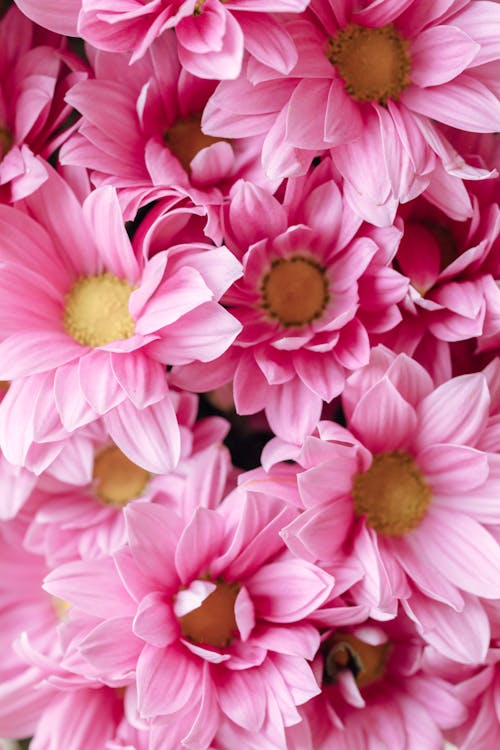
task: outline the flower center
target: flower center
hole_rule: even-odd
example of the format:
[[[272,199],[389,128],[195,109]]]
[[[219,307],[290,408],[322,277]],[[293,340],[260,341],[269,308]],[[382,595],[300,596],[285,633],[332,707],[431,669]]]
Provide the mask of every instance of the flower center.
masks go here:
[[[336,68],[344,81],[346,90],[352,98],[361,101],[377,101],[383,104],[390,98],[397,100],[401,92],[410,82],[409,73],[411,66],[411,60],[408,50],[408,42],[402,38],[392,24],[376,28],[369,28],[350,23],[346,28],[339,30],[336,36],[329,40],[327,57]]]
[[[99,347],[117,340],[126,339],[132,336],[135,330],[135,325],[128,308],[128,301],[133,288],[126,280],[122,280],[107,271],[100,275],[80,277],[74,284],[66,296],[63,320],[66,332],[76,341],[84,346]]]
[[[338,671],[350,670],[355,678],[358,687],[362,688],[381,680],[384,676],[391,650],[391,643],[387,642],[379,645],[368,644],[349,633],[337,632],[326,641],[323,648],[325,653],[324,672],[324,681],[328,684],[334,684],[337,680]]]
[[[71,607],[70,603],[56,596],[51,597],[52,606],[55,612],[56,616],[59,621],[64,622],[68,619],[68,614]]]
[[[106,504],[122,508],[130,501],[141,496],[151,477],[150,473],[127,458],[116,445],[105,449],[96,455],[94,462],[93,476],[95,484],[95,494]]]
[[[8,152],[11,148],[13,144],[13,140],[12,136],[10,132],[6,127],[0,126],[0,159],[4,157]],[[1,16],[1,7],[0,9],[0,18]]]
[[[379,533],[391,536],[401,536],[416,528],[424,518],[431,499],[431,491],[413,459],[405,452],[393,451],[375,455],[371,466],[366,473],[358,473],[354,479],[353,492],[355,511],[358,516],[365,515],[367,525]]]
[[[182,635],[194,643],[205,644],[218,648],[223,648],[228,646],[233,638],[238,632],[234,609],[237,596],[240,589],[238,583],[227,583],[219,580],[216,585],[216,589],[204,600],[200,607],[187,613],[179,618]]]
[[[197,115],[193,115],[185,119],[178,119],[164,134],[164,143],[173,153],[178,159],[186,171],[190,172],[190,164],[192,160],[201,150],[226,139],[217,138],[204,134],[201,129],[201,118]]]
[[[289,259],[279,259],[274,261],[270,270],[265,276],[261,284],[262,306],[270,318],[277,319],[283,326],[301,326],[311,322],[321,316],[329,300],[328,285],[324,268],[312,260],[302,256],[296,256]]]

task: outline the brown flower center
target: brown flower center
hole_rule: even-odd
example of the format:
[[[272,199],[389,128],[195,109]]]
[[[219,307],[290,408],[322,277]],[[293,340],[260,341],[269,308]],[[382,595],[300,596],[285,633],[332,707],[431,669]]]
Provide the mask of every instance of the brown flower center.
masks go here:
[[[182,636],[197,644],[204,644],[219,648],[227,647],[238,632],[234,609],[237,596],[240,588],[238,583],[227,583],[223,581],[218,581],[215,589],[203,602],[200,607],[180,617],[179,618]]]
[[[355,678],[358,687],[362,688],[381,680],[384,676],[391,650],[390,642],[377,645],[368,644],[349,633],[335,632],[333,636],[326,641],[323,648],[325,654],[324,671],[324,679],[327,684],[334,684],[337,680],[338,671],[350,670]]]
[[[327,57],[336,68],[344,81],[346,90],[352,98],[361,101],[377,101],[385,104],[389,98],[397,100],[400,94],[410,82],[409,73],[411,66],[411,60],[408,50],[408,43],[391,24],[375,28],[369,28],[350,23],[346,28],[339,30],[336,36],[329,40]]]
[[[117,340],[126,339],[132,336],[135,330],[135,325],[128,308],[128,301],[133,288],[126,280],[122,280],[107,271],[100,275],[80,277],[73,285],[66,297],[63,319],[65,331],[76,341],[84,346],[99,347]]]
[[[10,150],[13,144],[13,140],[12,135],[6,127],[0,126],[0,159],[2,159]],[[1,18],[1,11],[0,16]]]
[[[178,119],[164,134],[164,143],[173,153],[179,160],[185,170],[189,173],[191,160],[203,149],[208,147],[220,141],[224,141],[228,142],[227,139],[213,137],[203,133],[201,129],[201,118],[197,115],[191,115],[191,117]]]
[[[328,283],[325,273],[325,269],[313,260],[302,256],[296,256],[289,259],[279,259],[274,261],[270,270],[265,276],[261,284],[262,307],[270,318],[277,319],[283,326],[301,326],[320,318],[329,300]]]
[[[123,507],[132,500],[141,496],[151,477],[150,473],[141,467],[135,464],[116,446],[110,446],[96,455],[94,462],[93,476],[95,484],[95,493],[103,503],[119,507]]]
[[[415,529],[424,518],[431,499],[431,492],[414,460],[405,452],[393,451],[375,455],[371,466],[366,473],[358,473],[354,479],[353,492],[355,512],[358,516],[365,515],[367,525],[380,534],[392,536],[401,536]]]

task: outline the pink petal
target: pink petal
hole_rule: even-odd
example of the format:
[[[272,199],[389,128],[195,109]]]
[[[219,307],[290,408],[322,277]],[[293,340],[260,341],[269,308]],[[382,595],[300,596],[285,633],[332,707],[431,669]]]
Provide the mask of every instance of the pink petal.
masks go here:
[[[483,485],[488,477],[489,471],[488,460],[486,454],[472,448],[464,446],[438,444],[429,446],[420,452],[416,458],[417,463],[435,494],[458,495]]]
[[[272,622],[290,623],[305,618],[326,600],[333,587],[333,580],[329,575],[307,561],[291,559],[284,562],[277,562],[266,565],[247,582],[248,589],[257,612],[263,618]]]
[[[417,427],[417,417],[415,411],[409,403],[405,401],[387,378],[383,378],[364,395],[355,408],[350,421],[350,429],[361,438],[372,453],[379,453],[388,449],[392,450],[406,448],[411,441]]]
[[[266,406],[266,414],[271,428],[276,434],[296,443],[301,443],[308,434],[312,433],[320,418],[322,405],[322,400],[314,393],[307,388],[299,378],[295,377],[290,381],[281,385],[273,386],[269,393],[269,399]]]
[[[142,639],[148,643],[159,648],[163,648],[167,646],[179,637],[180,631],[179,623],[173,615],[171,606],[167,603],[165,595],[159,592],[151,592],[141,601],[132,624],[132,629],[136,636]]]
[[[266,690],[264,681],[257,670],[238,670],[217,673],[217,696],[222,712],[235,723],[253,732],[258,732],[262,727],[266,713]]]
[[[175,554],[175,563],[180,579],[184,585],[188,585],[197,575],[201,575],[206,569],[210,569],[210,561],[219,554],[224,537],[224,521],[216,512],[203,508],[197,508],[192,519],[185,528],[179,540]]]
[[[134,462],[153,473],[159,474],[171,471],[178,463],[180,455],[180,433],[175,411],[168,395],[161,400],[142,409],[138,409],[129,401],[125,401],[104,415],[103,419],[110,436],[119,448]]]
[[[438,26],[428,28],[419,34],[410,47],[410,51],[412,63],[411,72],[411,81],[419,86],[425,87],[434,86],[448,82],[462,72],[476,56],[480,49],[480,45],[475,42],[464,32],[453,26]]]
[[[87,635],[79,644],[79,649],[84,657],[102,674],[106,675],[107,679],[118,680],[126,680],[135,669],[137,660],[144,643],[132,633],[132,622],[130,617],[115,617],[102,622]]]
[[[82,347],[72,340],[67,334],[56,331],[45,331],[39,330],[35,332],[25,331],[8,337],[0,343],[0,378],[10,380],[28,375],[42,373],[74,360],[86,352],[86,348]]]
[[[139,657],[137,664],[137,676],[138,706],[141,717],[154,717],[176,713],[187,705],[197,687],[201,669],[190,656],[186,656],[179,647],[172,646],[165,649],[159,649],[146,644]]]
[[[178,578],[177,573],[173,566],[173,556],[177,541],[179,530],[179,520],[164,507],[156,504],[136,502],[128,505],[125,510],[125,516],[128,533],[130,550],[135,561],[142,571],[160,586],[169,590],[178,588]]]

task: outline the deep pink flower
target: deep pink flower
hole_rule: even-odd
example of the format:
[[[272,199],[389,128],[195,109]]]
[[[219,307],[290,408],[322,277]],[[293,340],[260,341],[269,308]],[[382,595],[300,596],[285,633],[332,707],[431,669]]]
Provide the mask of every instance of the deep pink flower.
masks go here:
[[[216,511],[198,507],[187,525],[169,509],[154,504],[136,503],[127,507],[128,545],[111,559],[69,563],[50,573],[43,587],[72,604],[73,642],[68,645],[67,660],[76,649],[105,683],[113,684],[136,676],[139,716],[152,721],[153,745],[168,750],[184,745],[195,750],[206,750],[218,728],[220,716],[256,733],[269,720],[280,730],[301,720],[296,708],[319,691],[308,663],[319,646],[319,633],[307,617],[330,596],[334,579],[316,566],[287,554],[278,532],[296,513],[276,498],[255,496],[236,491]],[[80,611],[84,628],[80,635],[75,628]]]
[[[141,61],[131,65],[129,54],[113,54],[89,50],[96,78],[76,84],[65,98],[83,116],[78,131],[63,148],[60,155],[61,163],[81,165],[92,170],[92,178],[95,185],[111,184],[117,187],[126,218],[133,218],[139,206],[159,198],[176,186],[185,189],[198,204],[220,204],[234,181],[242,177],[261,184],[270,185],[260,165],[261,137],[233,140],[213,138],[202,133],[200,123],[202,111],[216,84],[196,78],[181,68],[178,58],[178,46],[175,35],[167,34],[154,41]]]
[[[428,185],[436,169],[441,187],[452,190],[455,178],[480,178],[486,171],[467,166],[433,122],[475,132],[500,130],[500,104],[495,93],[496,65],[499,54],[497,42],[500,7],[497,3],[457,0],[424,6],[419,0],[359,3],[348,0],[314,0],[300,19],[290,19],[286,26],[295,42],[300,60],[287,77],[249,59],[239,80],[222,82],[207,105],[202,122],[206,133],[230,138],[259,133],[266,134],[261,159],[270,178],[281,178],[305,173],[314,155],[329,149],[346,183],[345,194],[352,207],[368,220],[380,226],[391,223],[398,205],[419,195]]]
[[[404,355],[397,356],[378,346],[372,353],[370,365],[349,377],[342,398],[349,430],[330,422],[319,422],[316,434],[308,438],[301,450],[275,438],[262,455],[265,467],[285,458],[294,458],[304,470],[297,475],[297,489],[303,511],[282,533],[291,549],[312,562],[323,561],[328,564],[347,551],[364,566],[365,577],[350,590],[356,601],[369,603],[376,618],[394,614],[399,599],[425,639],[452,659],[471,663],[483,659],[489,640],[489,621],[476,597],[499,598],[500,548],[493,530],[499,521],[498,494],[500,474],[497,458],[480,449],[489,422],[490,396],[485,376],[481,373],[454,378],[434,389],[430,377],[422,367]],[[291,502],[297,507],[292,488],[287,487]],[[271,471],[271,481],[275,472],[280,473],[279,465]]]
[[[223,353],[238,333],[240,324],[216,302],[240,273],[240,265],[227,249],[203,243],[164,247],[149,260],[138,250],[136,258],[124,227],[114,188],[103,187],[90,194],[81,206],[65,182],[55,172],[24,204],[25,211],[0,206],[2,234],[0,244],[2,301],[0,305],[2,340],[0,344],[1,378],[21,382],[21,388],[10,387],[1,405],[0,443],[7,454],[6,444],[13,439],[19,454],[8,459],[22,465],[27,446],[61,433],[62,428],[70,432],[101,417],[112,439],[132,459],[154,473],[169,471],[179,460],[180,436],[174,408],[169,398],[164,364],[184,364],[195,359],[209,360]]]
[[[186,70],[200,77],[216,79],[235,78],[240,71],[244,48],[261,63],[287,74],[296,62],[296,52],[289,34],[270,13],[301,12],[306,6],[309,0],[266,0],[257,4],[252,0],[228,0],[221,4],[215,0],[153,0],[145,3],[141,0],[104,0],[65,0],[62,7],[47,0],[15,0],[23,12],[38,23],[59,33],[80,36],[98,48],[114,52],[132,51],[132,61],[140,59],[158,36],[175,30],[179,43],[179,57]]]
[[[0,20],[0,202],[11,202],[21,199],[35,190],[48,177],[44,164],[37,156],[48,159],[71,133],[72,127],[68,127],[67,120],[73,109],[64,101],[64,95],[70,87],[87,77],[87,67],[80,58],[68,51],[64,39],[38,29],[13,6]]]
[[[470,219],[450,217],[421,197],[401,207],[398,214],[404,219],[404,232],[393,264],[410,280],[407,297],[401,305],[403,320],[396,328],[381,337],[382,341],[395,351],[403,351],[421,361],[434,377],[443,378],[443,369],[451,377],[451,351],[445,342],[454,342],[477,337],[480,351],[493,347],[500,327],[500,292],[497,281],[500,277],[500,210],[498,204],[489,198],[485,202],[473,194],[466,195],[470,203]]]
[[[326,159],[307,179],[289,183],[283,204],[255,185],[244,183],[235,186],[224,219],[224,238],[244,266],[244,275],[228,291],[222,300],[227,309],[241,322],[242,330],[231,349],[220,358],[207,365],[199,363],[173,369],[173,382],[193,390],[210,390],[233,378],[234,398],[237,411],[242,414],[253,414],[264,408],[272,430],[286,439],[299,442],[313,430],[320,417],[323,401],[328,402],[342,392],[346,375],[367,363],[369,355],[369,334],[393,328],[401,319],[397,306],[406,293],[408,280],[389,267],[401,235],[397,226],[378,228],[366,226],[343,202],[341,192],[332,178],[331,163]]]

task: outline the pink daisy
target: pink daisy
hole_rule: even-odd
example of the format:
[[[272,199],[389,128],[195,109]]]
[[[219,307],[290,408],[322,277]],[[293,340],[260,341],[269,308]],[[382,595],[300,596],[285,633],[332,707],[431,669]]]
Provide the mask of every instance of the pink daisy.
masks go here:
[[[321,647],[312,665],[322,689],[321,693],[300,710],[305,722],[288,730],[289,750],[350,750],[355,747],[365,750],[377,750],[381,748],[424,748],[428,750],[441,750],[443,746],[443,732],[461,723],[467,714],[463,704],[454,694],[454,686],[427,669],[424,659],[425,645],[412,624],[403,614],[395,620],[383,625],[369,620],[357,626],[338,628],[324,634]]]
[[[150,260],[139,249],[136,256],[125,231],[115,191],[110,186],[96,190],[80,204],[68,186],[54,171],[49,178],[23,205],[24,210],[0,206],[2,233],[0,244],[2,302],[0,308],[2,339],[0,344],[1,376],[6,380],[21,380],[25,387],[18,390],[14,400],[12,386],[2,402],[2,443],[4,452],[13,432],[19,436],[13,442],[21,448],[61,432],[61,427],[70,432],[102,416],[110,437],[130,458],[156,474],[170,470],[179,460],[180,438],[174,407],[169,397],[164,365],[216,358],[226,350],[239,331],[241,325],[216,302],[241,272],[240,265],[228,250],[205,243],[165,246]],[[19,458],[12,463],[23,464],[23,449]],[[23,418],[18,423],[13,420],[14,413]]]
[[[261,138],[219,139],[203,134],[200,127],[201,113],[216,84],[196,78],[182,69],[178,60],[176,35],[167,34],[154,41],[141,61],[131,65],[129,54],[113,54],[88,50],[92,58],[95,79],[77,84],[67,94],[66,101],[83,115],[78,131],[63,148],[60,155],[61,163],[81,165],[92,170],[92,179],[95,185],[111,184],[118,188],[121,204],[127,207],[126,218],[133,218],[139,206],[162,196],[176,186],[185,189],[197,203],[219,204],[235,180],[242,177],[269,186],[259,162]]]
[[[68,119],[73,109],[64,102],[65,92],[75,84],[87,77],[88,71],[83,61],[67,50],[65,40],[37,28],[15,8],[11,6],[0,21],[0,202],[10,202],[19,200],[34,191],[48,177],[43,161],[36,157],[49,158],[70,134],[73,128],[68,126]]]
[[[393,264],[410,280],[408,294],[401,307],[404,312],[402,323],[380,339],[395,351],[404,351],[419,360],[433,373],[444,366],[442,360],[452,358],[448,347],[442,343],[474,338],[489,340],[496,335],[500,326],[500,291],[496,282],[500,277],[500,207],[488,195],[486,202],[472,193],[469,197],[471,208],[471,219],[456,221],[421,197],[400,208],[399,214],[404,220],[404,232]]]
[[[49,573],[44,588],[72,603],[73,625],[77,626],[79,610],[84,626],[81,634],[72,626],[73,642],[69,644],[67,659],[76,650],[103,681],[114,684],[135,674],[139,716],[151,722],[152,746],[175,750],[182,744],[195,750],[208,749],[222,717],[257,733],[269,719],[284,737],[284,728],[301,720],[296,708],[319,691],[308,662],[319,647],[319,632],[308,621],[309,615],[329,597],[334,579],[316,566],[288,555],[277,532],[296,514],[276,498],[234,492],[217,511],[198,507],[187,525],[169,509],[154,504],[136,503],[125,508],[128,528],[128,545],[111,559],[69,563]]]
[[[23,12],[38,23],[59,33],[82,37],[97,48],[114,52],[132,52],[132,61],[140,59],[157,37],[175,28],[179,44],[179,57],[186,70],[200,77],[213,79],[234,78],[239,75],[244,49],[265,65],[287,74],[296,62],[296,51],[290,36],[271,13],[300,12],[306,7],[308,0],[266,0],[257,4],[252,0],[229,0],[222,4],[213,0],[124,0],[65,0],[63,7],[48,0],[15,0]]]
[[[467,662],[482,660],[489,640],[488,619],[476,597],[491,599],[500,597],[500,546],[490,529],[499,524],[497,459],[480,448],[487,428],[491,401],[486,378],[482,373],[457,377],[435,388],[425,369],[404,355],[397,356],[382,347],[372,350],[370,365],[349,377],[342,398],[349,430],[330,422],[319,422],[316,434],[308,438],[301,449],[275,439],[262,455],[265,467],[285,458],[294,458],[303,470],[297,477],[297,487],[303,511],[282,533],[292,551],[313,562],[323,561],[328,565],[342,553],[349,553],[364,566],[364,578],[350,590],[356,601],[369,604],[374,617],[394,616],[398,598],[426,640],[451,658]],[[270,474],[280,474],[279,464]],[[473,646],[468,642],[475,632]]]
[[[365,225],[343,202],[341,192],[333,180],[331,162],[327,159],[306,179],[288,184],[283,204],[262,189],[248,183],[236,186],[224,217],[224,238],[244,267],[244,275],[224,295],[223,304],[242,324],[242,330],[231,349],[220,358],[207,365],[199,363],[173,369],[172,378],[174,383],[193,390],[211,389],[233,378],[234,400],[238,414],[251,414],[264,409],[271,428],[278,435],[299,443],[317,425],[323,404],[341,394],[347,373],[367,364],[369,354],[369,332],[383,331],[396,325],[401,317],[396,305],[406,294],[407,280],[389,267],[401,235],[397,226],[379,229]]]
[[[336,166],[346,181],[346,200],[366,219],[378,225],[391,223],[399,202],[411,200],[426,188],[437,165],[442,165],[441,184],[450,186],[457,177],[475,179],[486,175],[484,170],[468,167],[440,132],[433,121],[476,133],[500,130],[500,105],[496,92],[500,8],[496,2],[451,2],[423,5],[420,0],[356,3],[351,0],[314,0],[300,19],[290,19],[286,26],[295,42],[300,60],[287,77],[249,59],[239,80],[221,83],[205,109],[202,128],[211,135],[238,137],[252,133],[266,133],[261,159],[268,175],[276,179],[305,173],[314,155],[330,148]]]

